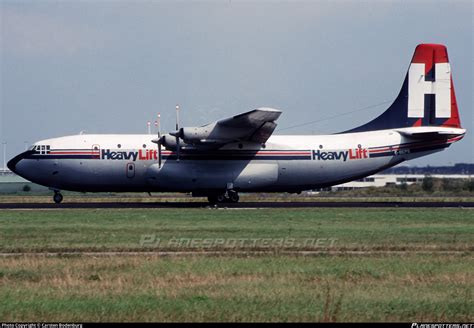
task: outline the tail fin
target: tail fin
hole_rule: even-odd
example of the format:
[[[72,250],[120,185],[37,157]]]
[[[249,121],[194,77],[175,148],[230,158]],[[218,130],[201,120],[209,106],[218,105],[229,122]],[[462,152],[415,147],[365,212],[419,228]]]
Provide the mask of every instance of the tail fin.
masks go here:
[[[345,132],[359,132],[388,129],[423,126],[438,126],[456,128],[461,127],[452,79],[446,46],[438,44],[421,44],[416,47],[410,66],[399,95],[388,109],[375,119],[363,125]]]

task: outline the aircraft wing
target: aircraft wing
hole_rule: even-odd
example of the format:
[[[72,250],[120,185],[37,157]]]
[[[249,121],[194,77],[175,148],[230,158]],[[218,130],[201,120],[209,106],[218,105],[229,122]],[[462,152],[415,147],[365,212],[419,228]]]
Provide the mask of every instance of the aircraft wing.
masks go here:
[[[173,150],[179,149],[190,150],[217,149],[228,143],[245,141],[259,143],[265,143],[274,131],[277,125],[275,122],[282,113],[280,110],[269,108],[259,108],[253,110],[214,122],[200,127],[183,127],[176,131],[164,135],[158,139],[152,141],[163,145],[166,149]]]
[[[260,108],[228,118],[220,120],[216,122],[216,133],[214,133],[214,138],[221,139],[227,139],[226,132],[230,132],[236,140],[243,141],[251,141],[263,143],[266,142],[273,132],[277,125],[275,122],[278,119],[282,112],[278,110],[270,108]]]
[[[185,144],[195,146],[221,146],[226,143],[242,141],[246,141],[262,143],[266,142],[278,125],[274,122],[278,119],[282,112],[278,110],[270,108],[259,108],[257,109],[227,118],[199,127],[182,128],[179,133]]]
[[[247,127],[255,128],[259,128],[263,124],[267,122],[273,122],[278,119],[281,114],[281,111],[275,109],[267,108],[259,108],[254,110],[233,116],[233,117],[228,118],[217,121],[217,124],[221,126],[235,127],[238,128],[249,128]]]

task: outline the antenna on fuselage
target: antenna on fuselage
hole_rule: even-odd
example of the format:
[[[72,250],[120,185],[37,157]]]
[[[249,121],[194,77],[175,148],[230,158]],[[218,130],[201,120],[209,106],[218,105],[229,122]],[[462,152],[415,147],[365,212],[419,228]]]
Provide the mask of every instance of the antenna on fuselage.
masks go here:
[[[180,130],[179,129],[179,106],[177,103],[176,108],[176,131]]]
[[[157,127],[157,134],[158,140],[157,144],[158,148],[158,162],[159,168],[161,168],[162,160],[161,141],[160,122],[160,113],[158,113],[157,118],[157,122],[156,120],[155,124]]]
[[[176,140],[176,153],[177,157],[176,161],[179,161],[180,157],[180,139],[182,135],[183,131],[179,127],[179,112],[180,108],[178,104],[176,106],[176,130],[174,133],[170,133],[170,134],[175,136]]]

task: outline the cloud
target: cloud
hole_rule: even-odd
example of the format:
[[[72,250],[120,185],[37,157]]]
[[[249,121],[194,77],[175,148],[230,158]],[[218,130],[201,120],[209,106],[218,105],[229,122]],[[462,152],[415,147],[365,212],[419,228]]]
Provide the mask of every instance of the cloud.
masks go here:
[[[15,55],[36,56],[73,55],[85,50],[96,49],[102,47],[103,43],[101,39],[101,34],[89,26],[77,22],[69,21],[64,18],[47,15],[40,13],[23,11],[18,8],[1,7],[2,28],[1,31],[2,52]]]

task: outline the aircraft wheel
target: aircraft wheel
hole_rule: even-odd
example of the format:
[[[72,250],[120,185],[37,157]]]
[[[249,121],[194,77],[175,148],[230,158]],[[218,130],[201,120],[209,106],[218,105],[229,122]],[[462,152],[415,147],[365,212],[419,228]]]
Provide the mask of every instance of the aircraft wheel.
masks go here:
[[[208,196],[208,199],[209,203],[214,204],[224,203],[226,200],[226,198],[224,194],[221,194],[217,195],[212,195]]]
[[[57,192],[56,192],[53,197],[54,202],[57,204],[61,203],[63,199],[63,197],[61,193]]]
[[[231,192],[229,192],[229,199],[231,203],[237,203],[239,200],[239,196],[237,192],[233,191]]]

